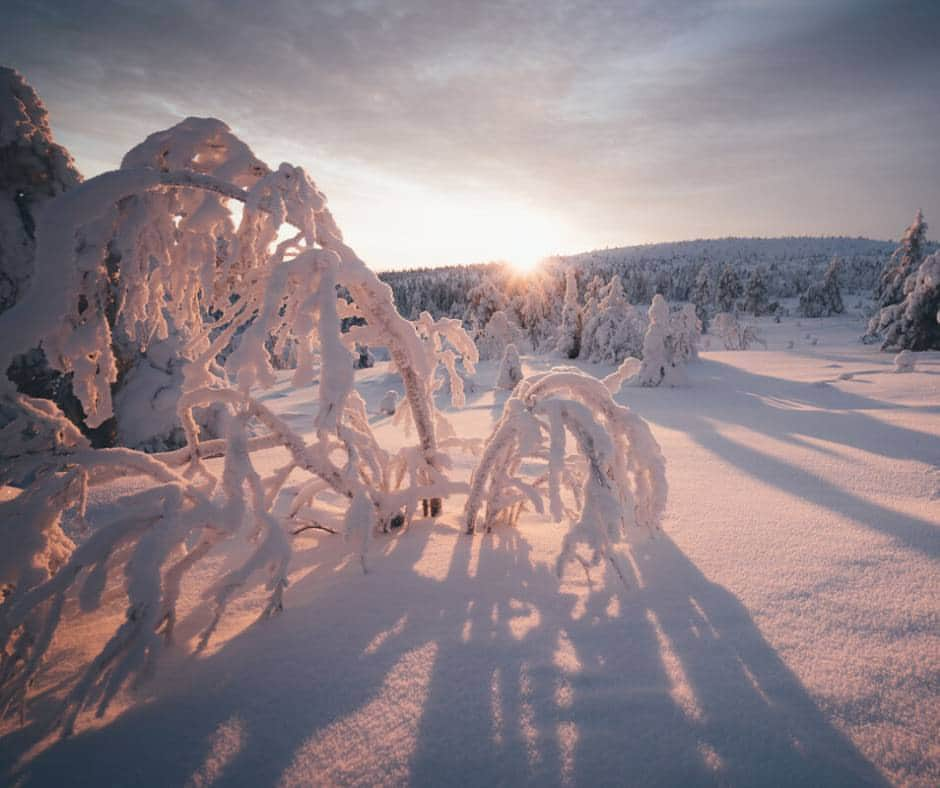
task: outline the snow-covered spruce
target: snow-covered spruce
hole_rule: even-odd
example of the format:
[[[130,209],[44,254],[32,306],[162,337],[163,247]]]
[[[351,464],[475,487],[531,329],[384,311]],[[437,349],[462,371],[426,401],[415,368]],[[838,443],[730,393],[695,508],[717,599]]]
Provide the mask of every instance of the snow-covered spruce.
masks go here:
[[[458,361],[471,368],[477,351],[457,321],[422,316],[417,326],[397,314],[390,289],[346,246],[321,194],[302,169],[285,164],[271,171],[218,120],[191,119],[153,137],[126,156],[122,169],[85,181],[47,204],[42,216],[32,284],[17,304],[0,316],[0,367],[6,370],[15,354],[42,345],[53,367],[70,374],[89,423],[97,425],[113,415],[111,389],[118,372],[117,344],[128,341],[141,350],[172,339],[181,364],[175,410],[186,443],[181,450],[150,455],[124,448],[94,450],[54,403],[19,395],[8,380],[0,378],[0,481],[24,488],[18,497],[0,504],[0,580],[5,598],[0,610],[0,710],[19,709],[59,626],[66,597],[76,591],[83,611],[99,608],[107,581],[118,580],[127,596],[126,617],[68,695],[61,730],[70,732],[80,710],[93,700],[102,712],[125,683],[147,672],[165,641],[172,639],[181,584],[187,573],[223,541],[250,539],[254,545],[245,561],[217,579],[207,598],[213,614],[199,641],[204,647],[228,605],[255,572],[267,572],[269,597],[261,616],[279,611],[291,552],[284,525],[273,515],[289,477],[301,477],[286,506],[295,524],[332,525],[354,538],[363,560],[372,531],[395,519],[408,523],[420,502],[468,489],[447,479],[448,449],[461,446],[433,404],[437,364],[446,367],[455,403],[463,400]],[[386,347],[405,388],[402,410],[417,429],[418,443],[390,454],[378,444],[353,383],[352,349],[358,343]],[[315,436],[308,442],[254,396],[275,382],[269,350],[272,336],[275,349],[290,341],[297,343],[296,386],[319,380]],[[149,480],[149,488],[119,498],[75,545],[61,530],[63,514],[71,510],[83,522],[90,491],[129,474]],[[254,462],[254,452],[276,446],[287,449],[284,465],[264,477]],[[221,440],[204,441],[195,414],[210,406],[217,408]],[[121,281],[111,281],[108,264],[115,242],[121,250]],[[362,318],[365,324],[343,334],[344,317]],[[243,206],[236,229],[226,200]],[[205,463],[209,457],[222,457],[220,475]],[[337,298],[337,287],[344,286],[354,301]]]
[[[870,326],[875,328],[877,335],[883,336],[882,349],[891,351],[902,349],[915,351],[940,350],[940,262],[940,253],[934,253],[925,259],[907,279],[904,285],[905,296],[901,302],[882,308]]]
[[[906,293],[906,282],[909,276],[915,272],[928,253],[926,235],[928,226],[921,211],[918,210],[911,225],[905,231],[897,248],[885,266],[875,291],[875,295],[880,309],[902,302]]]
[[[737,309],[738,301],[743,294],[743,287],[737,270],[730,264],[726,264],[720,273],[715,290],[715,302],[720,312],[732,312]]]
[[[679,311],[671,314],[669,332],[672,344],[673,362],[678,365],[683,365],[698,359],[699,344],[702,333],[702,325],[697,315],[694,304],[685,304]]]
[[[570,523],[556,567],[560,574],[569,561],[578,559],[577,549],[580,544],[590,549],[592,565],[607,557],[623,576],[611,547],[625,538],[629,540],[657,528],[665,503],[667,491],[663,456],[645,421],[616,402],[606,384],[573,368],[558,368],[523,380],[506,403],[501,417],[486,443],[479,464],[472,477],[470,494],[465,507],[465,521],[468,532],[513,525],[527,505],[542,515],[547,510],[557,523],[566,518]],[[567,436],[573,436],[578,452],[570,456],[567,452]]]
[[[579,358],[596,363],[618,364],[629,356],[641,355],[646,322],[639,310],[627,301],[620,278],[614,275],[607,284],[596,287],[596,294],[589,298],[585,306],[581,337]],[[598,276],[593,282],[600,281]]]
[[[841,265],[839,258],[833,258],[822,280],[811,285],[807,289],[800,297],[799,312],[801,316],[809,318],[827,317],[844,313],[844,307],[839,284],[839,272]]]
[[[522,367],[518,351],[515,345],[511,343],[507,345],[499,366],[496,383],[497,387],[505,390],[512,391],[523,378]]]

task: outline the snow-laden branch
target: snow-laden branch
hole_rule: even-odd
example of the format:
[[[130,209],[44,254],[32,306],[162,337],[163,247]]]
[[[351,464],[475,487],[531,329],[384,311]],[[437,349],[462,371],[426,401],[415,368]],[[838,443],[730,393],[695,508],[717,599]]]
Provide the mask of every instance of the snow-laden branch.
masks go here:
[[[559,572],[574,555],[577,544],[584,543],[592,549],[594,562],[610,554],[610,545],[633,534],[637,526],[648,531],[657,528],[666,500],[665,462],[647,424],[624,406],[617,404],[606,384],[573,368],[561,368],[522,380],[505,406],[503,414],[486,444],[473,478],[465,510],[465,521],[469,534],[482,526],[487,531],[500,524],[513,524],[526,504],[542,513],[547,498],[553,519],[562,521],[566,508],[563,501],[566,493],[580,511],[567,510],[570,526],[559,561]],[[566,455],[566,434],[573,435],[579,452],[573,457]],[[523,463],[543,469],[534,479],[522,477]],[[487,504],[480,523],[480,509]]]

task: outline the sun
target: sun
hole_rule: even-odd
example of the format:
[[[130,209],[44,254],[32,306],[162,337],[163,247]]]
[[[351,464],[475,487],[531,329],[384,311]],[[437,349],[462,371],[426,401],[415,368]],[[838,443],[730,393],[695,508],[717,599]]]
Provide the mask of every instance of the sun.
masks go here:
[[[510,257],[507,261],[510,266],[516,273],[526,275],[530,274],[537,269],[546,256],[532,253],[530,254],[523,254]]]

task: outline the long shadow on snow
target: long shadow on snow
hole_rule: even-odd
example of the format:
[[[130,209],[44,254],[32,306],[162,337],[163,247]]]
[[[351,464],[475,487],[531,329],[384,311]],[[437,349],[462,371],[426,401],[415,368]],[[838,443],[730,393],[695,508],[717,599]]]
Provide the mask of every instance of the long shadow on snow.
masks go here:
[[[885,403],[835,388],[752,374],[719,362],[707,360],[700,361],[693,388],[667,392],[622,392],[618,397],[643,417],[656,424],[686,433],[704,448],[764,482],[843,515],[867,527],[893,537],[932,558],[940,557],[940,532],[934,524],[872,503],[789,463],[720,434],[714,422],[739,425],[781,441],[807,446],[803,436],[814,438],[893,459],[914,460],[940,468],[940,444],[935,435],[888,424],[865,413],[890,407]]]
[[[219,651],[179,670],[150,703],[134,707],[104,727],[55,743],[20,769],[13,768],[16,755],[31,745],[29,729],[0,744],[0,774],[19,785],[182,785],[208,760],[212,737],[220,727],[236,721],[242,728],[241,749],[220,767],[216,785],[274,785],[299,758],[307,782],[354,782],[358,763],[347,763],[342,748],[304,763],[309,744],[335,740],[335,724],[370,704],[393,672],[408,668],[407,656],[433,642],[436,651],[416,734],[386,712],[342,732],[359,752],[415,735],[405,773],[412,784],[557,784],[566,776],[578,784],[884,784],[875,770],[822,716],[802,686],[763,639],[744,607],[724,589],[709,582],[665,536],[636,551],[643,581],[628,589],[596,588],[579,607],[575,574],[562,586],[549,566],[531,562],[529,544],[516,533],[471,538],[454,534],[447,576],[440,582],[413,571],[425,550],[427,534],[419,528],[394,540],[367,576],[342,571],[340,542],[328,543],[320,567],[293,587],[283,615],[237,635]],[[684,676],[685,692],[675,690],[677,672]],[[610,608],[616,595],[620,612]]]

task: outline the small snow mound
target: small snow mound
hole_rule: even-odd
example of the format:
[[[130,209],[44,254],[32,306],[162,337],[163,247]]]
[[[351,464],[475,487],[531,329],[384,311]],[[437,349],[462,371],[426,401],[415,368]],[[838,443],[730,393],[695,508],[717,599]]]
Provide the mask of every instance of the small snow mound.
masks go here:
[[[397,410],[398,398],[398,392],[389,389],[383,397],[379,406],[379,412],[384,415],[393,416]]]
[[[915,371],[916,361],[914,353],[909,350],[903,350],[896,355],[894,359],[896,373],[909,373]]]

